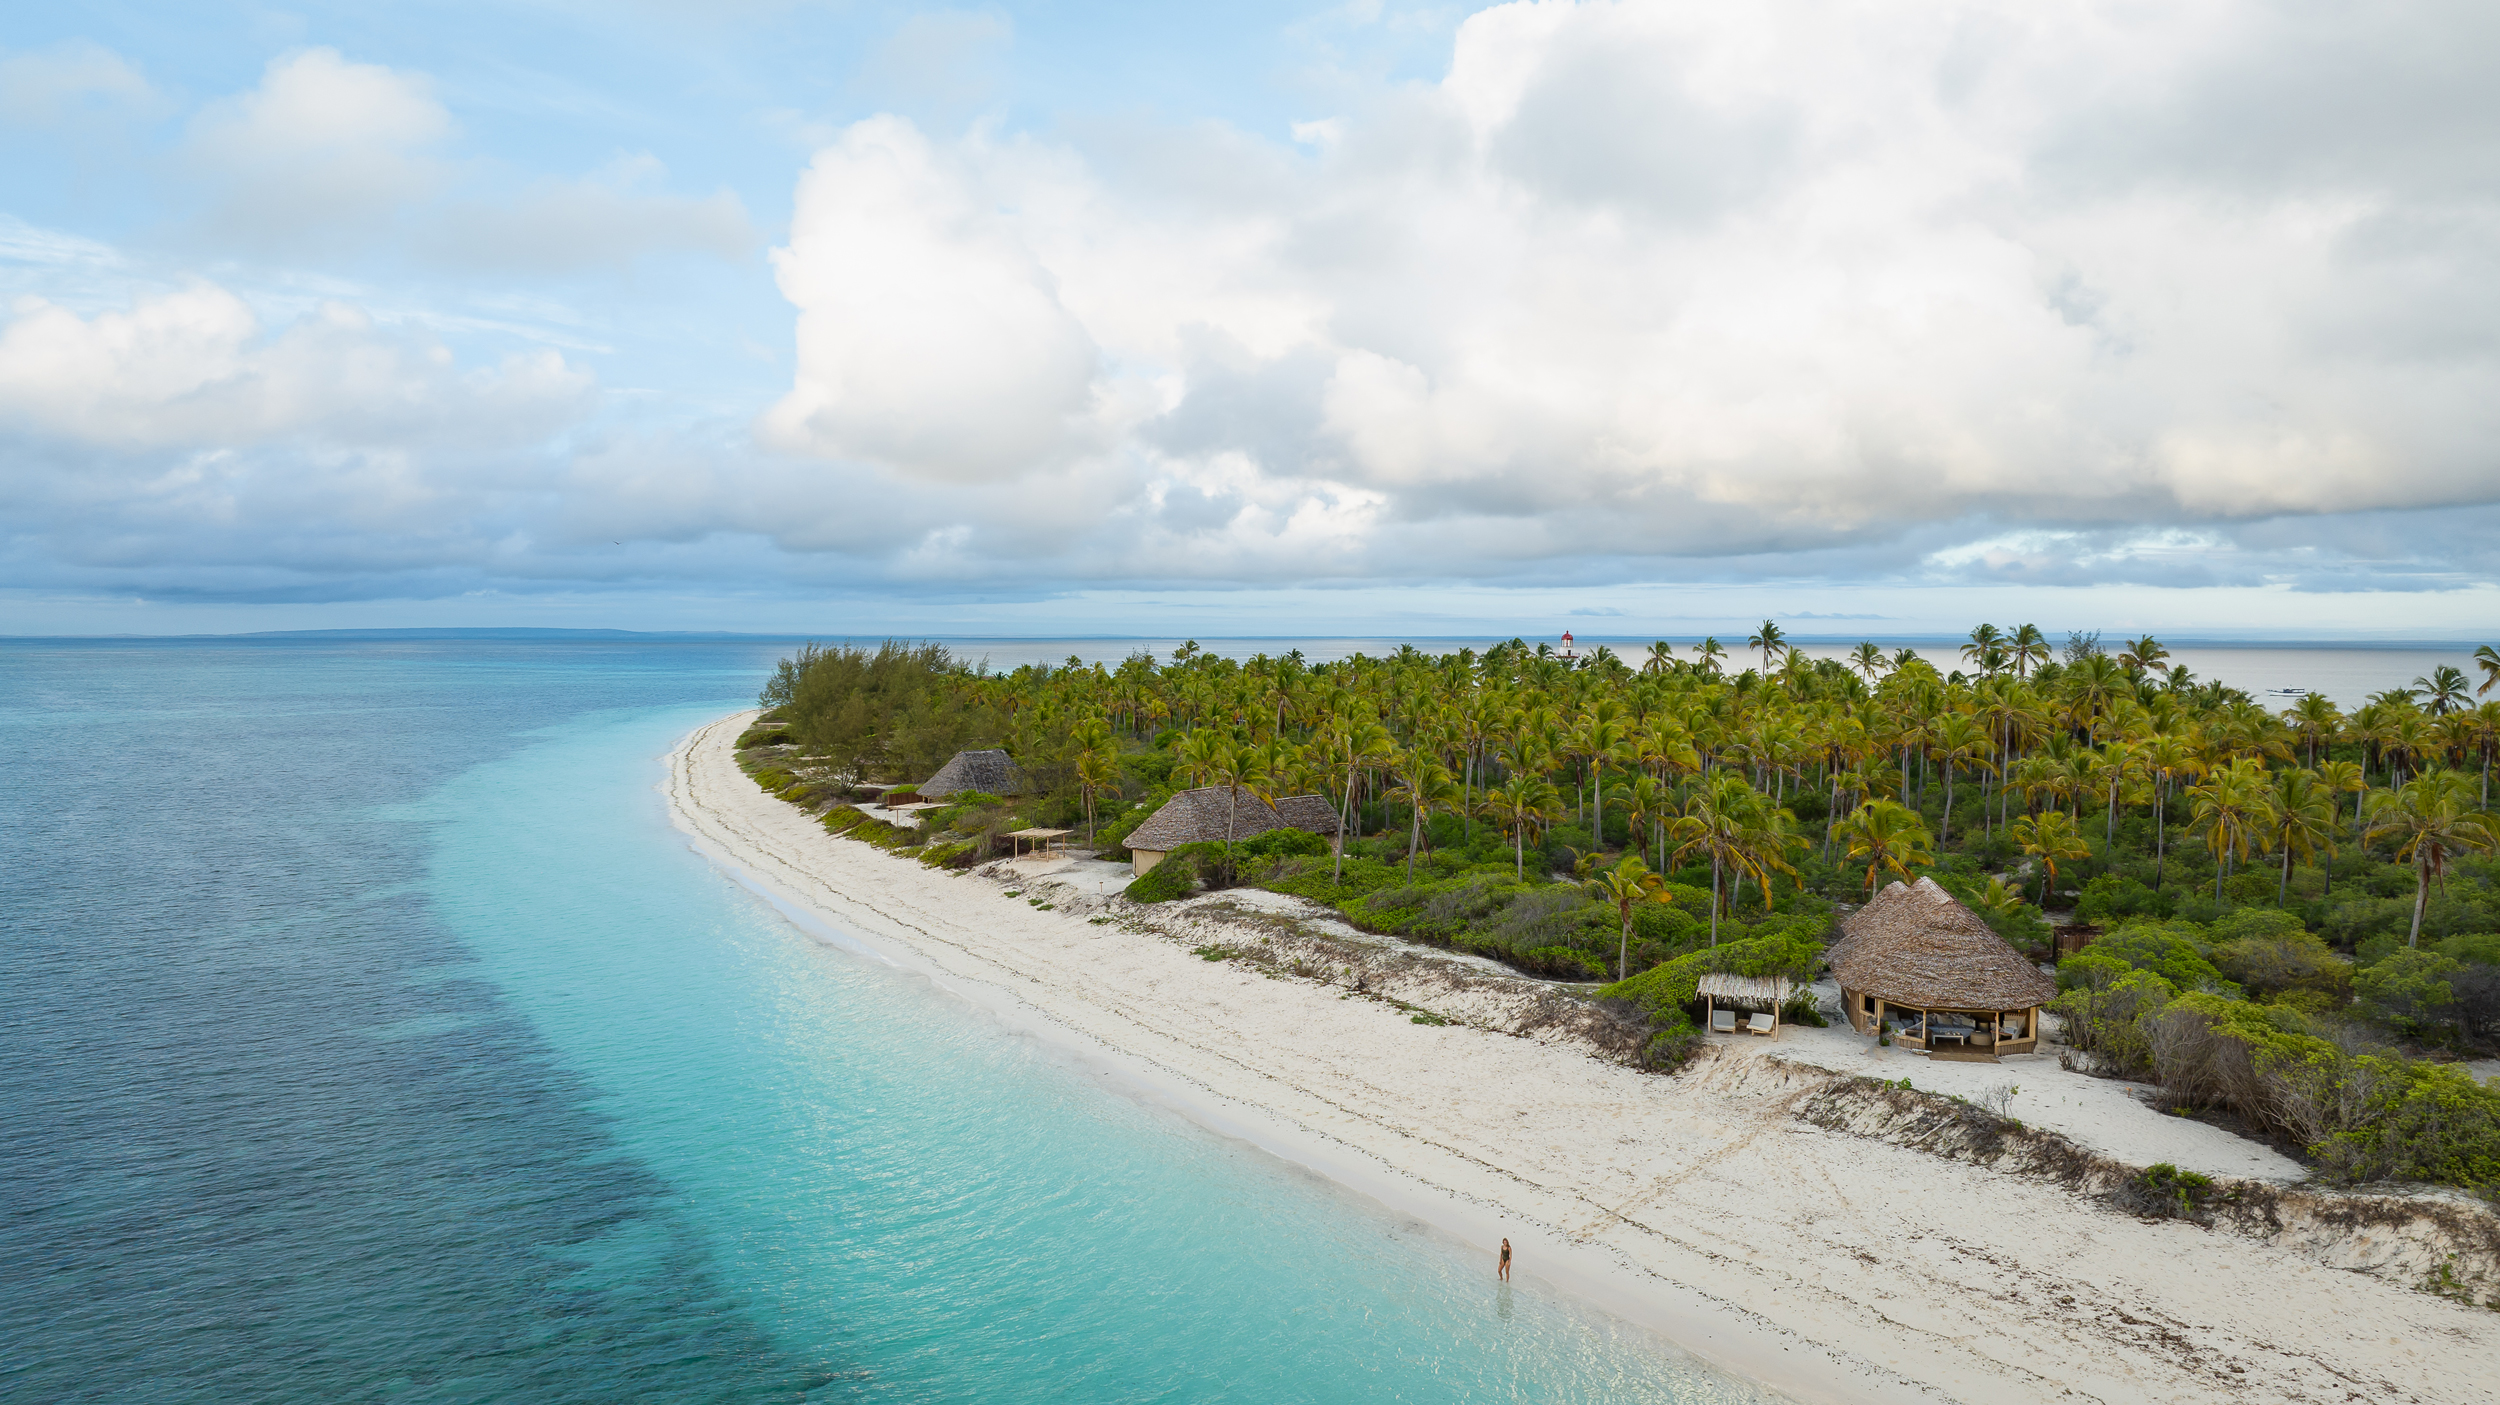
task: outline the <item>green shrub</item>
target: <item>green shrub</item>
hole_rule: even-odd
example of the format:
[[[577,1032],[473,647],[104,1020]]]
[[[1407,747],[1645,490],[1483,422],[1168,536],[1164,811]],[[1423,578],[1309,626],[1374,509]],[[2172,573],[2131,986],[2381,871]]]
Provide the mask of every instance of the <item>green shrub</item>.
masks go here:
[[[2222,973],[2246,989],[2253,1000],[2270,1000],[2290,991],[2310,991],[2327,998],[2326,1003],[2335,1004],[2351,983],[2351,964],[2285,912],[2250,909],[2229,915],[2213,929],[2216,942],[2209,956]]]
[[[1774,933],[1723,941],[1716,947],[1692,952],[1602,989],[1599,998],[1629,1000],[1654,1017],[1668,1010],[1684,1011],[1698,1000],[1696,985],[1704,974],[1783,975],[1801,983],[1808,979],[1820,963],[1823,945],[1812,937],[1789,932]]]
[[[1330,854],[1330,842],[1321,835],[1289,827],[1270,830],[1234,844],[1235,855],[1267,858],[1290,857],[1313,857]]]
[[[734,744],[734,749],[741,751],[760,746],[773,745],[788,740],[787,728],[779,724],[759,722],[753,724],[740,735]]]
[[[1549,946],[1532,949],[1519,954],[1512,963],[1535,973],[1555,978],[1576,981],[1602,980],[1607,974],[1605,969],[1581,953],[1568,947]]]
[[[1186,898],[1195,891],[1197,880],[1195,866],[1174,854],[1133,880],[1124,890],[1123,895],[1130,900],[1143,903],[1160,903]]]
[[[2096,939],[2088,950],[2121,960],[2136,969],[2152,971],[2180,989],[2220,989],[2230,985],[2228,993],[2236,996],[2238,991],[2204,955],[2199,941],[2206,933],[2193,923],[2140,920]]]
[[[2356,1058],[2352,1081],[2369,1085],[2363,1112],[2355,1126],[2335,1133],[2312,1150],[2330,1172],[2348,1180],[2399,1179],[2465,1187],[2489,1197],[2500,1194],[2500,1090],[2480,1084],[2461,1067],[2374,1056]]]
[[[2156,1163],[2127,1181],[2111,1197],[2124,1208],[2146,1216],[2191,1219],[2201,1218],[2205,1207],[2215,1194],[2213,1179],[2198,1173],[2182,1171],[2170,1163]]]
[[[2500,966],[2500,934],[2479,933],[2449,937],[2436,946],[2440,954],[2461,964],[2474,964]]]
[[[2359,999],[2382,1018],[2409,1030],[2419,1030],[2453,1003],[2455,995],[2448,977],[2462,969],[2461,964],[2435,951],[2405,948],[2396,950],[2355,974],[2354,983]]]
[[[2178,894],[2157,892],[2137,880],[2113,873],[2104,873],[2083,886],[2083,896],[2075,905],[2075,920],[2102,928],[2113,928],[2129,918],[2169,918],[2178,908]]]
[[[1675,1008],[1654,1021],[1652,1030],[1634,1060],[1637,1066],[1656,1072],[1671,1072],[1690,1060],[1704,1044],[1703,1035],[1681,1008]]]

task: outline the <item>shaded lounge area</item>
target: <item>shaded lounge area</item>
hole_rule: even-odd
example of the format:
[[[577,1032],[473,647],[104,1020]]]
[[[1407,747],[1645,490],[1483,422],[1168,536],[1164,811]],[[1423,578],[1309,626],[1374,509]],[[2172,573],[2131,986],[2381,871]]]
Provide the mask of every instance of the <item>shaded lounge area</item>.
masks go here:
[[[1785,977],[1710,973],[1699,978],[1695,993],[1705,1001],[1706,1026],[1712,1033],[1725,1034],[1743,1033],[1776,1038],[1780,1025],[1780,1010],[1794,995],[1796,987]]]
[[[2039,1050],[2042,1007],[2055,995],[2055,983],[1930,878],[1912,884],[1893,882],[1844,923],[1844,935],[1827,954],[1851,1026],[1866,1035],[1888,1034],[1895,1044],[1929,1052],[1932,1057],[1992,1061],[1999,1056]]]

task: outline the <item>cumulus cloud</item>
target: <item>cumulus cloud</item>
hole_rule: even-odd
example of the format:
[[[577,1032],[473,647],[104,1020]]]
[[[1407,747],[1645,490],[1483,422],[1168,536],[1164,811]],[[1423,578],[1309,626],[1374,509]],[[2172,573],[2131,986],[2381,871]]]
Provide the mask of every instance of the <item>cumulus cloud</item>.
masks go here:
[[[1137,549],[1064,564],[1108,576],[1177,556],[1183,574],[1290,575],[1322,556],[1347,576],[1573,568],[1567,563],[1889,556],[1901,571],[2011,573],[2070,543],[2066,575],[2172,572],[2194,542],[2253,523],[2487,503],[2499,495],[2500,264],[2493,260],[2491,49],[2453,42],[2490,22],[2468,6],[2398,21],[2370,6],[1926,3],[1875,10],[1804,0],[1715,8],[1543,0],[1488,9],[1463,23],[1440,83],[1385,92],[1312,125],[1300,151],[1197,128],[1103,150],[985,136],[935,142],[893,117],[854,126],[809,169],[778,276],[799,312],[799,373],[765,430],[781,446],[879,466],[911,485],[1083,483],[1144,534]],[[2361,58],[2327,84],[2354,122],[2313,105],[2344,39]],[[959,541],[983,542],[989,507],[964,500]],[[1255,535],[1220,504],[1266,502]],[[2313,154],[2280,132],[2321,131]]]
[[[434,192],[446,174],[433,149],[451,134],[453,123],[425,76],[348,60],[332,48],[310,48],[273,58],[256,89],[207,105],[190,122],[184,156],[212,195],[206,223],[217,235],[269,250],[317,247],[385,222],[405,205]]]
[[[0,331],[0,423],[41,436],[112,448],[200,447],[226,450],[282,439],[403,451],[540,437],[580,412],[590,380],[551,351],[514,356],[494,369],[461,369],[441,344],[387,330],[354,305],[332,302],[270,337],[245,302],[222,288],[203,283],[172,293],[141,298],[128,310],[85,317],[37,298],[22,299]]]
[[[22,469],[0,483],[0,528],[103,580],[206,580],[239,591],[453,589],[463,581],[779,578],[1001,589],[1116,585],[1748,579],[2445,590],[2500,578],[2500,181],[2499,35],[2482,7],[2242,0],[1919,0],[1878,8],[1805,0],[1717,7],[1535,0],[1467,18],[1434,82],[1330,86],[1343,100],[1272,140],[1210,122],[1104,118],[1042,136],[881,116],[834,130],[801,175],[773,278],[796,313],[793,369],[718,422],[652,425],[553,355],[478,365],[343,302],[273,327],[216,285],[149,294],[113,312],[24,302],[0,329],[0,439]],[[734,198],[673,196],[649,157],[489,203],[421,204],[446,178],[451,119],[421,78],[311,49],[274,61],[257,89],[202,112],[185,147],[237,237],[275,245],[395,222],[437,266],[546,274],[687,250],[737,255],[755,236]],[[1009,30],[960,16],[912,39],[994,53]]]
[[[1094,344],[1012,222],[983,201],[970,175],[898,118],[860,122],[816,158],[800,182],[790,244],[773,259],[782,290],[799,309],[797,384],[763,422],[766,438],[779,445],[878,462],[941,480],[980,483],[1050,466],[1077,441],[1092,400],[1097,361]]]

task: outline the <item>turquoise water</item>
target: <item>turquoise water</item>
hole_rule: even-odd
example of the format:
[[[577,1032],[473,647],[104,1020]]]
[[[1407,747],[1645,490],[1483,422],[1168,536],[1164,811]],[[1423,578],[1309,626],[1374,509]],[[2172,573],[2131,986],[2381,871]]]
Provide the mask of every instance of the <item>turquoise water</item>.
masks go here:
[[[669,826],[656,788],[662,753],[690,727],[740,702],[770,646],[525,646],[55,646],[11,652],[0,676],[0,775],[15,813],[0,852],[7,983],[21,1006],[0,1088],[12,1135],[0,1157],[1,1395],[40,1400],[1753,1400],[1653,1338],[1527,1284],[1497,1287],[1481,1254],[1125,1092],[1101,1073],[874,958],[813,940],[712,868]]]

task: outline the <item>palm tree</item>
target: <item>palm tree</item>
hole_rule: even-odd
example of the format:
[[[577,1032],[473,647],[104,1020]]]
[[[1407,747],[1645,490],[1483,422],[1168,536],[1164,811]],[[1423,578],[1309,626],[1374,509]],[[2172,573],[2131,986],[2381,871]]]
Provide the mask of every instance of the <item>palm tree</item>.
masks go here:
[[[1228,880],[1233,868],[1232,848],[1235,836],[1239,798],[1245,790],[1263,805],[1271,802],[1265,790],[1270,777],[1262,753],[1254,746],[1224,742],[1214,751],[1209,774],[1213,783],[1224,787],[1228,795],[1227,828],[1225,843],[1225,864]]]
[[[2122,739],[2112,739],[2103,746],[2101,773],[2107,784],[2107,808],[2104,845],[2114,856],[2116,846],[2114,833],[2115,815],[2121,789],[2128,781],[2141,778],[2147,765],[2146,757],[2136,744]]]
[[[1715,948],[1726,868],[1732,864],[1744,869],[1752,862],[1746,839],[1763,799],[1738,773],[1723,771],[1712,775],[1686,802],[1684,813],[1670,827],[1670,837],[1677,841],[1676,860],[1693,853],[1707,854],[1713,866],[1711,943]]]
[[[2085,728],[2088,737],[2097,737],[2101,720],[2110,713],[2117,698],[2131,695],[2121,667],[2105,655],[2093,655],[2078,661],[2067,670],[2063,682],[2076,723]]]
[[[2465,673],[2451,665],[2439,665],[2426,677],[2417,676],[2412,684],[2424,695],[2423,706],[2434,717],[2442,717],[2466,705],[2469,685]]]
[[[2221,902],[2223,881],[2234,857],[2246,858],[2257,828],[2258,817],[2265,803],[2263,792],[2256,788],[2263,771],[2252,763],[2242,762],[2210,774],[2206,784],[2189,789],[2193,807],[2191,823],[2203,831],[2216,862],[2215,899]]]
[[[2264,818],[2266,843],[2282,853],[2277,905],[2283,906],[2287,895],[2289,874],[2296,854],[2304,860],[2313,858],[2319,848],[2334,849],[2337,810],[2333,794],[2317,773],[2303,768],[2273,772],[2268,813]]]
[[[1640,670],[1647,675],[1663,675],[1672,669],[1674,648],[1666,641],[1660,640],[1653,643]]]
[[[2036,664],[2047,662],[2051,656],[2051,648],[2045,636],[2035,624],[2026,623],[2017,627],[2008,643],[2008,651],[2018,677],[2027,678],[2029,669]]]
[[[1968,642],[1959,648],[1961,657],[1981,668],[1983,672],[1993,674],[2002,661],[2005,637],[1995,625],[1983,623],[1972,630]]]
[[[1862,641],[1851,653],[1848,660],[1850,666],[1863,675],[1867,682],[1872,684],[1890,667],[1889,663],[1880,647],[1871,641]]]
[[[1867,859],[1866,885],[1871,900],[1879,873],[1887,869],[1907,880],[1912,866],[1927,867],[1934,864],[1933,842],[1923,818],[1899,803],[1875,798],[1859,806],[1844,822],[1841,830],[1849,859]]]
[[[2154,638],[2148,634],[2126,644],[2117,657],[2119,664],[2131,675],[2141,676],[2148,673],[2160,673],[2163,662],[2169,658],[2169,651]]]
[[[1530,828],[1548,823],[1560,813],[1560,796],[1556,788],[1539,776],[1522,771],[1512,773],[1507,779],[1486,792],[1485,807],[1515,838],[1515,878],[1524,882],[1524,838]]]
[[[2494,752],[2500,749],[2500,699],[2481,704],[2472,714],[2474,721],[2474,744],[2481,757],[2480,776],[2480,805],[2489,809],[2489,781]]]
[[[2045,871],[2041,907],[2046,908],[2049,897],[2054,893],[2058,859],[2088,859],[2091,851],[2072,818],[2065,811],[2052,809],[2037,816],[2025,816],[2015,820],[2010,833],[2022,852],[2040,858]]]
[[[1108,748],[1089,748],[1079,753],[1074,764],[1074,778],[1082,794],[1086,815],[1086,829],[1089,840],[1095,831],[1095,802],[1097,795],[1118,786],[1120,772],[1116,753]]]
[[[1774,621],[1766,619],[1747,641],[1747,648],[1760,650],[1764,658],[1763,671],[1766,676],[1772,672],[1778,657],[1785,649],[1783,632]]]
[[[2366,775],[2358,761],[2330,760],[2318,768],[2321,785],[2327,796],[2331,815],[2336,816],[2340,825],[2340,796],[2348,793],[2356,796],[2353,836],[2356,844],[2361,842],[2366,808],[2362,799],[2368,791]],[[2329,847],[2328,881],[2331,887],[2331,868],[2334,849]]]
[[[1656,777],[1644,774],[1635,777],[1627,784],[1618,784],[1611,793],[1625,812],[1628,828],[1635,833],[1648,830],[1647,841],[1641,846],[1644,850],[1660,841],[1661,822],[1675,814],[1675,804],[1670,788]]]
[[[1449,772],[1426,747],[1417,746],[1400,753],[1391,760],[1388,770],[1397,784],[1382,796],[1390,804],[1404,804],[1410,808],[1410,842],[1406,868],[1407,882],[1413,883],[1415,858],[1421,842],[1421,831],[1425,815],[1430,811],[1447,806],[1458,790]]]
[[[1700,667],[1705,673],[1715,676],[1721,672],[1721,662],[1726,656],[1726,649],[1713,637],[1706,637],[1695,651]]]
[[[2489,694],[2495,685],[2500,685],[2500,651],[2487,644],[2478,647],[2471,660],[2482,674],[2482,682],[2476,690],[2477,696]]]
[[[2309,753],[2309,764],[2314,769],[2318,763],[2317,748],[2332,741],[2339,731],[2343,716],[2336,704],[2321,694],[2312,692],[2305,695],[2294,706],[2283,713],[2284,718],[2301,738]]]
[[[1225,740],[1221,735],[1211,730],[1200,729],[1191,732],[1174,747],[1174,770],[1188,786],[1205,784],[1218,768]]]
[[[2396,859],[2413,863],[2418,885],[2407,946],[2418,947],[2430,881],[2445,874],[2449,858],[2459,853],[2488,851],[2500,845],[2500,819],[2471,805],[2469,787],[2462,773],[2438,770],[2408,782],[2393,792],[2382,792],[2370,798],[2368,838],[2394,840]]]
[[[1344,841],[1353,828],[1355,781],[1362,770],[1384,761],[1395,752],[1394,740],[1379,722],[1364,722],[1358,724],[1342,723],[1323,735],[1320,745],[1322,757],[1333,768],[1342,767],[1345,779],[1340,806],[1340,835],[1332,871],[1332,882],[1341,881]]]
[[[1616,908],[1620,918],[1619,958],[1615,976],[1619,980],[1628,977],[1628,947],[1635,909],[1645,901],[1671,901],[1664,890],[1664,882],[1637,857],[1627,857],[1615,866],[1582,885],[1591,896]]]
[[[1975,894],[1968,904],[1973,909],[2003,917],[2011,916],[2025,905],[2020,887],[2007,884],[2002,876],[1991,876],[1982,890]]]
[[[1956,711],[1940,719],[1934,731],[1932,740],[1944,768],[1944,800],[1940,842],[1950,843],[1950,825],[1954,794],[1954,779],[1957,768],[1966,764],[1985,766],[1992,743],[1984,727],[1976,718]]]

